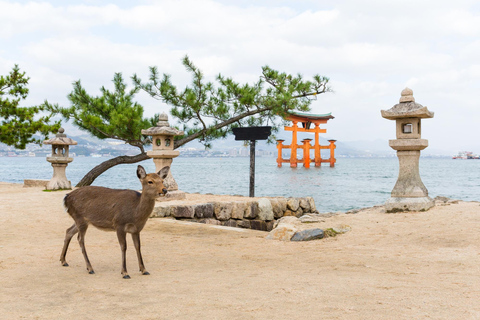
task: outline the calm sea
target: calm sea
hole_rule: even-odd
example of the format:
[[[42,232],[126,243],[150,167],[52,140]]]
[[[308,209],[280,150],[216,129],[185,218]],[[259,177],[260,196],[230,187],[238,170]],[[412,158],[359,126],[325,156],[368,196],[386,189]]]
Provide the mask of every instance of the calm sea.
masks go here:
[[[275,159],[270,157],[256,157],[256,196],[312,196],[315,200],[318,210],[322,212],[342,211],[382,204],[389,198],[398,174],[398,158],[338,158],[336,167],[331,168],[327,165],[317,168],[306,169],[302,167],[294,168],[287,167],[277,168]],[[248,196],[249,192],[249,158],[174,158],[172,172],[181,190],[191,193],[235,194]],[[480,201],[480,160],[461,160],[430,158],[420,158],[420,171],[422,179],[431,197],[439,196],[472,201]],[[0,181],[18,183],[23,183],[23,179],[50,179],[53,172],[51,165],[42,157],[0,157]],[[115,188],[141,189],[136,174],[136,164],[116,166],[99,177],[93,184]],[[92,168],[107,158],[99,158],[79,157],[69,164],[66,171],[68,179],[75,184]],[[154,168],[153,160],[140,162],[148,172],[153,172]]]

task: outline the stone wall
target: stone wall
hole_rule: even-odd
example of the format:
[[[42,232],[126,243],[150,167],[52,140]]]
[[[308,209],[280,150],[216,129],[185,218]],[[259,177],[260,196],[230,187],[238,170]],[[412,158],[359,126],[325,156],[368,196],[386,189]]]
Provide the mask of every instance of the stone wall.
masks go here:
[[[302,198],[259,198],[257,199],[245,198],[245,200],[231,201],[216,201],[192,204],[170,204],[167,202],[160,202],[156,204],[151,217],[168,217],[202,223],[245,228],[266,231],[272,231],[275,221],[285,216],[294,216],[299,217],[307,213],[315,213],[317,212],[314,200],[310,197]]]

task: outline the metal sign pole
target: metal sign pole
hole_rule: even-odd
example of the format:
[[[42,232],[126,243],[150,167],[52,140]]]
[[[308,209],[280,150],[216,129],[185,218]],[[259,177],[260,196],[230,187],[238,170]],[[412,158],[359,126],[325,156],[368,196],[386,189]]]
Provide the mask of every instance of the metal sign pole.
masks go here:
[[[255,189],[255,149],[256,141],[254,140],[250,140],[250,180],[249,195],[250,197],[254,197]]]

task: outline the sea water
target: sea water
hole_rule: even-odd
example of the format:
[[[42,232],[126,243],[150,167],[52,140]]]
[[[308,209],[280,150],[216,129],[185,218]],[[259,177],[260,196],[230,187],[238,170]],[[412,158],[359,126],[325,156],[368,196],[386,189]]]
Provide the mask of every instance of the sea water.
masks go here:
[[[388,199],[398,177],[398,158],[338,158],[336,165],[332,168],[325,164],[320,167],[303,168],[300,164],[298,168],[290,168],[286,163],[282,168],[277,168],[276,159],[271,157],[256,157],[255,196],[313,197],[319,212],[336,212],[382,204]],[[181,190],[191,193],[208,193],[226,195],[249,195],[250,163],[249,158],[215,158],[195,158],[179,157],[174,159],[171,170]],[[480,201],[480,160],[455,160],[448,158],[426,158],[420,157],[420,175],[431,197],[440,196],[469,201]],[[18,183],[23,183],[23,179],[51,179],[54,170],[44,157],[0,157],[0,181]],[[110,169],[96,179],[93,185],[107,186],[113,188],[126,188],[139,190],[141,186],[136,176],[136,168],[138,164],[143,165],[149,173],[155,169],[152,159],[135,164],[119,165]],[[87,172],[108,158],[77,157],[66,169],[67,178],[75,185]]]

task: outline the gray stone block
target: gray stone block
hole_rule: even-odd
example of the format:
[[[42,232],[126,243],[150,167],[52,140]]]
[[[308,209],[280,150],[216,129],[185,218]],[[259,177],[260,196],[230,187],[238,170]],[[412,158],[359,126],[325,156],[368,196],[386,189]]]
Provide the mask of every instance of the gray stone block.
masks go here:
[[[203,204],[195,205],[194,208],[194,216],[198,218],[212,218],[214,215],[214,205],[211,203],[206,203],[208,204]]]
[[[270,200],[269,200],[265,198],[262,198],[258,200],[258,218],[259,220],[270,221],[274,219],[274,215],[272,207]]]
[[[265,221],[261,220],[251,220],[250,223],[251,227],[250,228],[255,230],[266,231],[267,231],[267,224]],[[272,225],[273,227],[273,224]]]
[[[248,219],[255,219],[258,215],[258,203],[256,202],[251,202],[247,204],[247,207],[245,212],[244,217]]]
[[[233,219],[238,219],[240,220],[244,218],[245,213],[247,209],[247,203],[243,201],[235,201],[234,203],[233,201],[232,218]]]
[[[309,229],[296,232],[291,239],[291,241],[308,241],[312,240],[321,239],[324,237],[324,232],[322,229],[316,228],[314,229]]]
[[[217,202],[215,203],[214,204],[214,213],[217,220],[224,221],[229,220],[232,216],[233,204],[230,202]]]
[[[193,206],[173,206],[172,208],[171,215],[176,218],[186,218],[193,219],[195,214]]]

